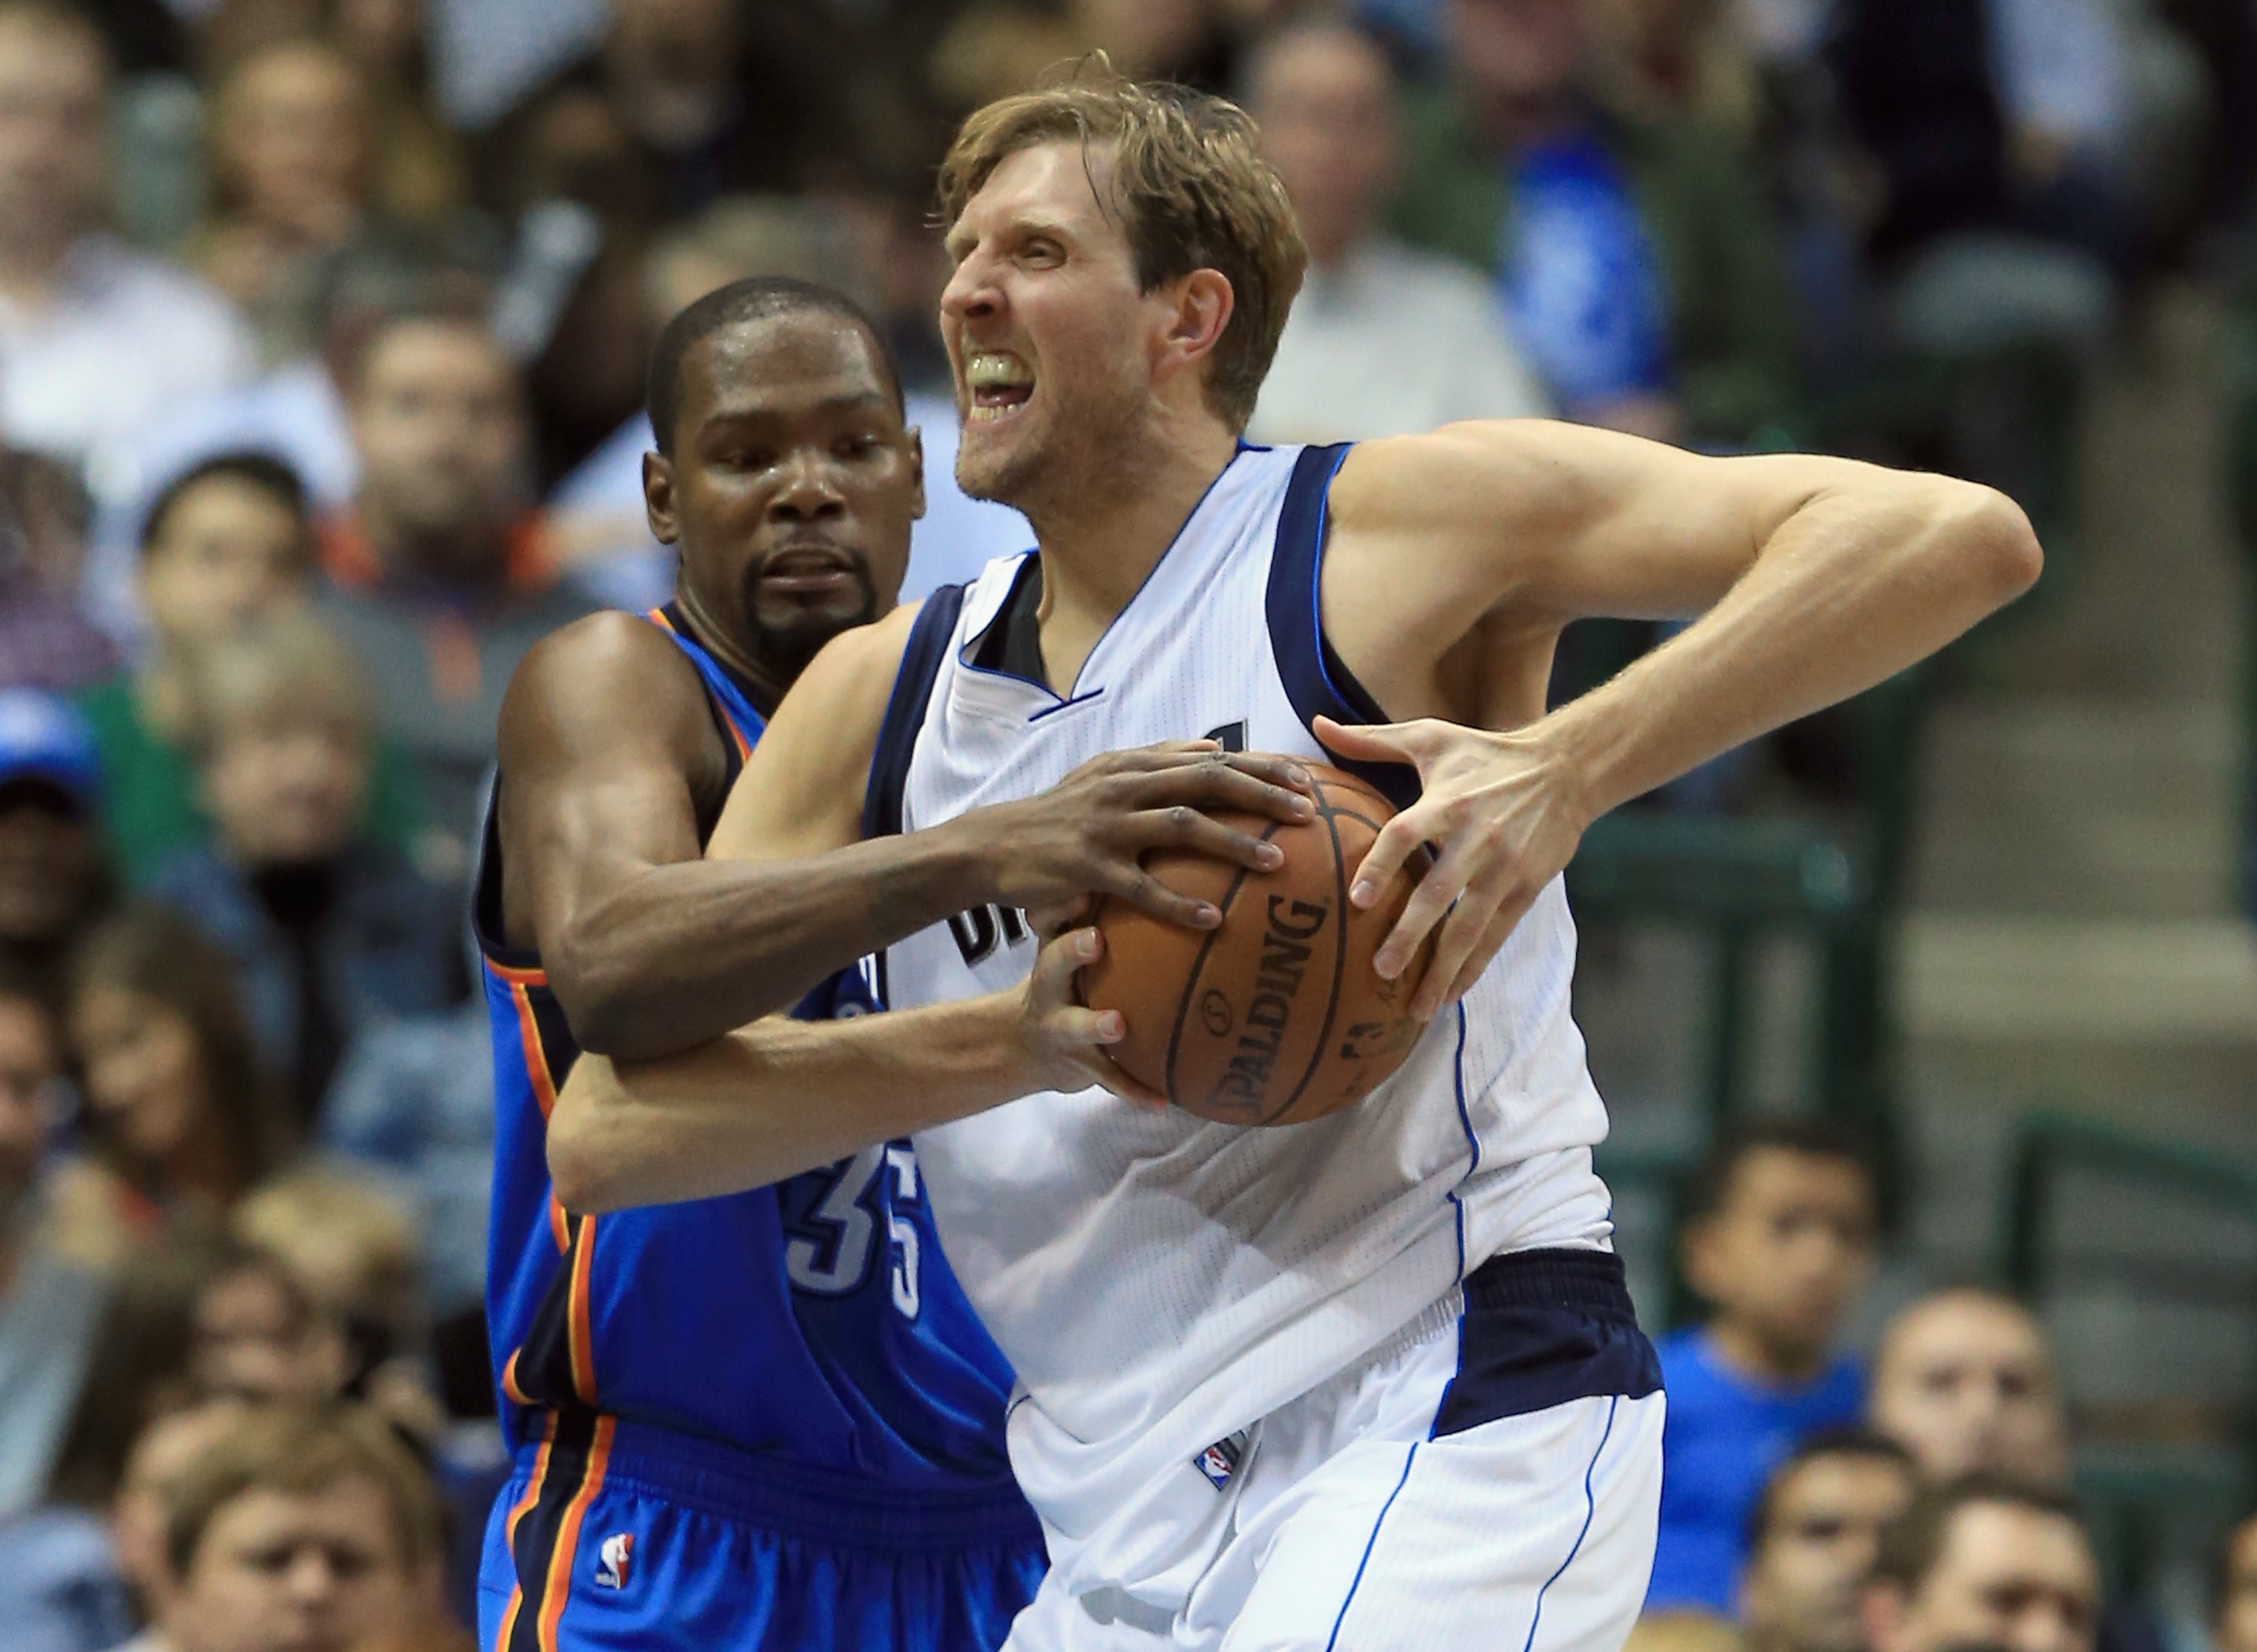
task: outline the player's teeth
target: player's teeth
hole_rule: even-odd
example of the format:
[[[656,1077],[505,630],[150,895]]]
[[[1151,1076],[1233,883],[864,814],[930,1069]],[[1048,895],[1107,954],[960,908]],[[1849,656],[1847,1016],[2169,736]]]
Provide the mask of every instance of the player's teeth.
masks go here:
[[[1001,354],[982,353],[972,357],[966,361],[966,376],[967,385],[975,390],[1031,384],[1034,377],[1025,364],[1014,357]]]

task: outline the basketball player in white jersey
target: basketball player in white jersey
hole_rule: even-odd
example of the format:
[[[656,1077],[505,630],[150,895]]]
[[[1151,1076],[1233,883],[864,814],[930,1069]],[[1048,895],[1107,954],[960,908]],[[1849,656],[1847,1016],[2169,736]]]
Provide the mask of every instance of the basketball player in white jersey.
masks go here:
[[[889,1014],[832,1026],[763,1021],[695,1053],[616,1070],[584,1058],[549,1126],[559,1187],[595,1205],[718,1195],[910,1131],[955,1271],[1019,1376],[1009,1429],[1013,1467],[1045,1525],[1053,1571],[1011,1635],[1022,1652],[1099,1647],[1613,1649],[1638,1615],[1652,1556],[1663,1395],[1610,1248],[1610,1198],[1590,1164],[1607,1123],[1568,1011],[1574,938],[1559,876],[1589,821],[1734,745],[1869,687],[1944,644],[2034,581],[2040,550],[2015,507],[1976,486],[1815,457],[1704,458],[1612,434],[1539,422],[1471,425],[1346,449],[1249,448],[1240,440],[1304,262],[1287,202],[1242,114],[1217,100],[1086,76],[974,114],[943,168],[942,200],[955,267],[941,318],[966,420],[959,479],[1026,512],[1040,549],[829,646],[785,700],[731,800],[711,853],[794,860],[899,831],[903,853],[970,809],[1044,791],[1103,753],[1186,738],[1362,765],[1407,805],[1371,850],[1350,896],[1362,904],[1421,841],[1438,854],[1377,964],[1394,975],[1431,932],[1437,953],[1416,1007],[1431,1023],[1401,1071],[1355,1107],[1292,1129],[1237,1129],[1152,1105],[1104,1055],[1121,1021],[1073,1005],[1071,978],[1102,944],[1086,927],[1044,942],[1001,907],[899,938],[881,957]],[[1703,617],[1602,689],[1547,715],[1545,686],[1561,626],[1599,614]]]

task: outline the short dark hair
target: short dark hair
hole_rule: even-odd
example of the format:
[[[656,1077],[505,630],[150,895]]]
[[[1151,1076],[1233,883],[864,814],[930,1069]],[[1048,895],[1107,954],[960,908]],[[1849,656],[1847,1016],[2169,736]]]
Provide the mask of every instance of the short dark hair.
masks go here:
[[[1869,1190],[1878,1193],[1877,1178],[1871,1159],[1858,1137],[1836,1121],[1821,1117],[1793,1116],[1751,1120],[1733,1126],[1721,1135],[1688,1183],[1682,1209],[1682,1221],[1688,1225],[1717,1215],[1730,1200],[1744,1162],[1759,1151],[1782,1151],[1837,1161],[1855,1167],[1865,1179]]]
[[[1864,1426],[1828,1429],[1804,1438],[1770,1475],[1750,1516],[1747,1533],[1749,1551],[1759,1549],[1768,1537],[1780,1493],[1786,1482],[1808,1464],[1825,1459],[1845,1458],[1887,1463],[1902,1470],[1910,1479],[1917,1480],[1917,1465],[1910,1452],[1900,1442]]]
[[[1871,1575],[1874,1581],[1893,1584],[1909,1596],[1918,1593],[1937,1565],[1947,1543],[1953,1521],[1963,1509],[1979,1504],[2000,1505],[2069,1521],[2091,1540],[2075,1500],[2064,1491],[1992,1473],[1976,1473],[1920,1490],[1904,1514],[1883,1531]]]
[[[906,409],[902,374],[895,348],[880,323],[855,300],[832,288],[790,277],[759,276],[732,282],[690,303],[666,323],[654,344],[647,381],[647,411],[659,452],[671,458],[682,399],[683,364],[691,348],[725,328],[781,316],[802,314],[830,314],[856,325],[868,336],[897,407]]]
[[[145,555],[162,535],[171,516],[186,495],[205,483],[217,478],[236,481],[266,493],[303,524],[309,514],[305,486],[295,469],[282,459],[268,452],[245,449],[221,453],[199,462],[169,481],[153,498],[143,520],[139,543]]]

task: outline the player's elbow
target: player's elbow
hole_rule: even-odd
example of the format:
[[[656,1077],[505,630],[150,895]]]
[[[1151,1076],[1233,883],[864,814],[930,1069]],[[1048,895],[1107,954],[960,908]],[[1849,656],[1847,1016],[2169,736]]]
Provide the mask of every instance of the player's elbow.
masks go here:
[[[1938,507],[1941,550],[1956,575],[1972,588],[1972,594],[1986,611],[2001,607],[2023,595],[2036,583],[2043,569],[2043,553],[2034,530],[2023,509],[1999,491],[1970,484],[1953,483]]]
[[[575,1042],[583,1051],[625,1060],[667,1053],[658,1022],[664,1008],[641,979],[647,973],[626,966],[601,940],[585,934],[590,925],[577,923],[569,927],[545,958],[548,985],[569,1024]]]

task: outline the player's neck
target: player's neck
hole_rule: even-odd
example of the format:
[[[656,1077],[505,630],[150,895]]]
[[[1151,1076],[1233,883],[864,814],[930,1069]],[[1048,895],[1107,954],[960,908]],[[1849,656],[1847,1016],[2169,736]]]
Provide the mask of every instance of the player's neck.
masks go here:
[[[1150,462],[1121,471],[1125,485],[1080,491],[1071,503],[1029,511],[1043,557],[1044,588],[1040,613],[1043,657],[1053,688],[1065,693],[1099,639],[1136,595],[1237,450],[1237,437],[1210,420],[1157,450]]]

